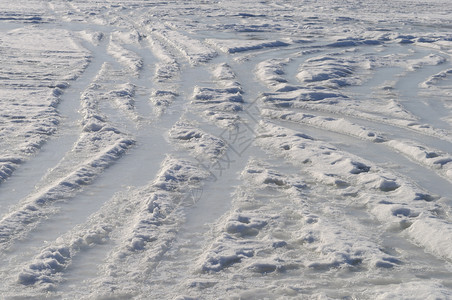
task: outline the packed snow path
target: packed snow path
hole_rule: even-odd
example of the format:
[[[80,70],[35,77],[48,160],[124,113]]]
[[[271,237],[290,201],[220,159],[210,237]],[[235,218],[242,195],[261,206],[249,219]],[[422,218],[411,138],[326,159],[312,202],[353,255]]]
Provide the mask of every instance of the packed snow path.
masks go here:
[[[441,299],[452,299],[452,21],[452,5],[449,0],[421,1],[270,1],[3,0],[0,5],[0,295],[6,299]]]

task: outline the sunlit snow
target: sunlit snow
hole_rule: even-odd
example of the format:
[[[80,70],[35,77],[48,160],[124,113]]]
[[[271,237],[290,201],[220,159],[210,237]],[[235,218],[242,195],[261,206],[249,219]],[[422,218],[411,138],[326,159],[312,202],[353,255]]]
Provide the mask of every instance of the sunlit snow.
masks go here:
[[[452,3],[448,0],[288,1],[16,0],[0,1],[0,293],[2,299],[452,299]]]

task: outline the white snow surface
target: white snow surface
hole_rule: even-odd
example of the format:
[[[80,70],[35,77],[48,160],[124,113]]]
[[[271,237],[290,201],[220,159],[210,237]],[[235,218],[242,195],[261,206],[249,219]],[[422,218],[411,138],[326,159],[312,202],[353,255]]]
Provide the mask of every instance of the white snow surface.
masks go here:
[[[2,299],[452,299],[452,18],[452,4],[446,0],[293,1],[262,1],[22,0],[2,0],[0,4],[0,293]]]

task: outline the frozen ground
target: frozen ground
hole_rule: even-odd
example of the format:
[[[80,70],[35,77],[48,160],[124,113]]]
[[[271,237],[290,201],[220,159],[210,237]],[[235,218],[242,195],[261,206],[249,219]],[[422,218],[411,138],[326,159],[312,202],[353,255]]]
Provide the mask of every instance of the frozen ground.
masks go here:
[[[2,0],[0,4],[0,293],[1,299],[452,299],[452,3],[448,0],[284,1]]]

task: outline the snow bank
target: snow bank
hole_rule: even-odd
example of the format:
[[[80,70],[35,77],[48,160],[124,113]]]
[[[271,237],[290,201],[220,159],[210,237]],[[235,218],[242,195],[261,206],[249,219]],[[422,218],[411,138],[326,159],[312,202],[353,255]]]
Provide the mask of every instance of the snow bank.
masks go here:
[[[452,76],[452,69],[448,69],[440,72],[431,76],[426,80],[420,84],[421,87],[426,88],[430,88],[434,86],[443,80],[447,79],[450,76]]]
[[[261,122],[257,130],[259,134],[257,137],[256,143],[266,149],[270,150],[274,153],[278,153],[297,162],[305,168],[313,168],[312,174],[316,179],[328,184],[334,184],[340,186],[349,186],[352,182],[355,184],[362,184],[371,189],[377,189],[383,191],[387,191],[396,190],[399,186],[396,179],[388,174],[384,174],[379,175],[374,166],[370,166],[368,162],[362,162],[362,159],[345,153],[333,146],[316,140],[304,134],[271,124],[267,122]]]
[[[371,292],[375,297],[376,300],[396,299],[417,299],[419,300],[424,299],[428,300],[441,299],[447,299],[452,297],[451,291],[443,286],[439,283],[425,282],[425,279],[420,281],[415,281],[407,283],[385,285],[384,288],[374,288],[378,291],[374,291]]]
[[[140,32],[135,29],[133,29],[129,31],[113,31],[111,34],[111,39],[121,44],[132,45],[137,46],[135,47],[140,47],[141,45],[140,43],[143,38],[143,36]]]
[[[100,112],[99,105],[99,84],[93,83],[80,95],[81,106],[80,113],[82,117],[81,128],[78,139],[71,150],[56,166],[47,173],[41,185],[31,194],[24,199],[6,215],[0,221],[0,248],[7,249],[17,239],[22,238],[40,222],[53,213],[55,213],[55,208],[51,205],[58,201],[66,200],[71,198],[86,185],[90,184],[96,178],[123,155],[135,142],[133,138],[123,133],[109,122],[107,117]],[[99,83],[105,80],[105,68],[101,68],[95,79]],[[129,97],[131,93],[125,92]],[[115,96],[121,97],[120,93]]]
[[[135,102],[134,98],[136,91],[136,86],[131,83],[127,83],[119,85],[117,89],[110,91],[104,96],[105,100],[111,101],[122,111],[130,118],[135,121],[138,121],[140,118],[135,108]]]
[[[263,93],[262,101],[266,104],[271,104],[280,107],[296,107],[300,102],[309,101],[319,101],[335,105],[338,101],[349,98],[347,96],[337,91],[338,88],[351,83],[351,76],[357,63],[353,61],[347,61],[328,56],[319,58],[309,59],[302,67],[302,71],[297,74],[297,78],[304,83],[302,86],[291,85],[285,77],[284,68],[290,61],[290,59],[272,59],[266,60],[258,64],[255,71],[256,76],[270,88],[275,92],[271,92]],[[359,84],[356,80],[353,84]]]
[[[162,115],[168,107],[175,99],[178,95],[177,86],[171,83],[180,75],[180,66],[178,62],[166,45],[159,40],[156,36],[151,33],[147,37],[146,39],[151,50],[154,56],[159,59],[159,62],[155,65],[154,80],[156,84],[151,93],[150,101],[153,105],[154,113],[158,116]]]
[[[13,209],[0,220],[0,248],[5,249],[9,248],[15,240],[23,237],[41,221],[51,214],[55,212],[52,203],[73,197],[77,191],[94,180],[100,174],[124,154],[127,149],[133,145],[134,141],[117,135],[109,130],[103,134],[95,134],[104,144],[107,137],[111,140],[105,145],[93,153],[91,157],[87,159],[78,165],[66,175],[59,177],[57,181],[53,182],[32,194],[23,200],[18,206]],[[94,137],[89,134],[83,134],[73,151],[79,152],[83,148],[83,144],[88,144],[93,150],[92,140]],[[62,170],[58,167],[52,171],[57,172]]]
[[[433,66],[441,64],[446,62],[446,58],[440,55],[436,54],[430,54],[426,56],[418,59],[415,59],[407,60],[406,64],[406,68],[411,71],[414,71],[427,65],[431,65]]]
[[[228,274],[248,274],[252,277],[258,274],[268,274],[311,269],[315,271],[322,271],[341,268],[355,270],[365,267],[373,269],[378,268],[393,268],[402,263],[399,259],[382,251],[381,246],[370,238],[337,221],[340,215],[333,215],[329,217],[319,215],[314,212],[322,208],[321,199],[311,200],[315,195],[316,186],[304,182],[298,174],[284,174],[271,168],[267,163],[251,159],[240,175],[245,182],[236,191],[231,212],[218,221],[215,234],[216,238],[209,246],[200,258],[199,264],[202,272],[210,274],[227,270]]]
[[[154,106],[154,113],[158,116],[160,116],[174,101],[178,94],[174,89],[169,90],[165,89],[156,89],[152,90],[151,95],[149,100]]]
[[[328,103],[333,104],[340,100],[344,100],[349,97],[337,92],[321,90],[313,89],[302,88],[298,88],[287,92],[265,93],[264,92],[262,100],[264,103],[268,103],[274,105],[278,107],[296,107],[299,102],[310,101],[323,101]]]
[[[85,30],[81,30],[83,31],[76,32],[79,37],[86,41],[87,41],[95,46],[99,46],[100,42],[105,38],[105,35],[101,32],[94,32]]]
[[[443,220],[428,214],[422,214],[415,220],[407,231],[408,236],[417,244],[425,248],[429,252],[439,257],[452,261],[452,254],[450,250],[452,246],[452,242],[450,238],[452,233],[452,223],[448,220]]]
[[[336,47],[345,47],[366,46],[366,45],[370,46],[381,45],[383,41],[373,39],[369,39],[357,38],[348,37],[346,38],[342,38],[332,43],[327,44],[326,46],[335,48]]]
[[[191,190],[199,187],[201,181],[208,176],[207,172],[188,161],[167,157],[157,177],[148,185],[129,192],[116,195],[97,212],[88,218],[87,222],[79,225],[44,248],[17,276],[18,283],[24,285],[34,285],[43,290],[49,290],[54,289],[56,285],[64,280],[62,272],[69,266],[76,255],[81,251],[109,241],[119,239],[117,246],[110,254],[107,263],[105,282],[100,290],[104,291],[107,286],[112,286],[119,281],[129,281],[131,276],[138,280],[144,280],[137,271],[143,267],[145,261],[149,262],[156,259],[164,253],[169,244],[174,237],[174,233],[181,223],[179,212],[179,206],[190,204],[189,199]]]
[[[448,130],[439,129],[427,124],[418,122],[415,116],[404,109],[399,103],[392,99],[378,103],[381,105],[375,105],[375,103],[362,100],[357,100],[338,93],[327,93],[323,92],[319,94],[314,90],[299,89],[286,93],[263,93],[261,100],[261,107],[273,109],[275,107],[279,109],[284,108],[304,109],[311,111],[316,111],[335,114],[339,116],[349,116],[372,121],[379,123],[387,124],[423,134],[440,138],[445,141],[452,141],[452,138]],[[314,101],[311,99],[318,99]]]
[[[79,252],[96,245],[106,243],[113,228],[114,220],[103,220],[117,214],[118,205],[114,211],[110,210],[108,215],[97,215],[85,224],[78,226],[65,235],[59,238],[41,251],[17,276],[17,283],[27,286],[34,285],[45,291],[54,290],[57,286],[57,284],[62,282],[64,277],[63,274],[64,270],[71,265],[73,259]]]

